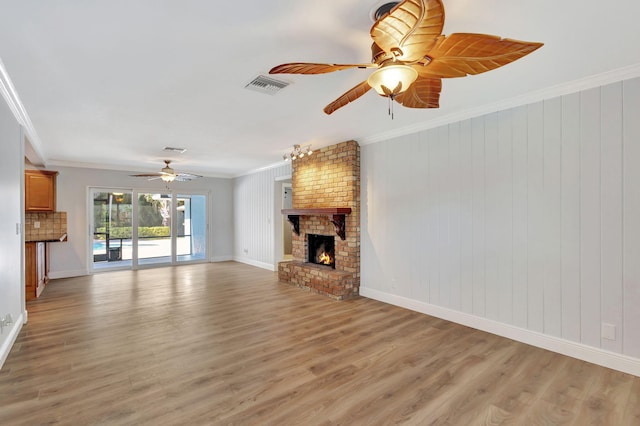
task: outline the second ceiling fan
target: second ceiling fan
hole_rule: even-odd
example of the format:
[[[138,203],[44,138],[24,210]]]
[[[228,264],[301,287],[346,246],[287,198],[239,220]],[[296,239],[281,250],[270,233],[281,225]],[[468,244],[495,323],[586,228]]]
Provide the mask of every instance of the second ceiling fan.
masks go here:
[[[148,180],[162,179],[165,183],[169,183],[175,181],[184,182],[193,180],[202,177],[202,176],[190,173],[177,172],[172,168],[170,166],[172,160],[164,160],[165,166],[159,172],[151,173],[145,173],[130,175],[132,177],[143,177],[148,178]]]
[[[544,43],[511,40],[488,34],[454,33],[448,36],[442,35],[445,17],[444,7],[441,0],[406,0],[384,4],[375,14],[376,20],[369,32],[373,40],[372,48],[372,64],[285,63],[271,69],[269,74],[320,74],[354,68],[376,68],[368,78],[345,93],[324,108],[324,113],[329,114],[357,99],[373,88],[381,95],[410,108],[438,108],[443,78],[452,78],[478,74],[506,65],[540,48]]]

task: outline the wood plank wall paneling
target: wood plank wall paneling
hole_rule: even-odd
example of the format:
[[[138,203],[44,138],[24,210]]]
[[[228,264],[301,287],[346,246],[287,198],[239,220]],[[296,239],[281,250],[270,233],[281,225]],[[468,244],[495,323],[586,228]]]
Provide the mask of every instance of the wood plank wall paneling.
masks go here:
[[[291,166],[289,162],[281,166],[239,177],[234,179],[234,258],[239,260],[252,261],[259,264],[274,264],[274,220],[281,220],[281,216],[275,217],[274,191],[275,179],[279,177],[291,175]]]
[[[543,194],[544,188],[544,155],[543,136],[544,122],[542,101],[528,106],[527,113],[527,175],[528,215],[527,213],[528,237],[527,276],[528,286],[527,298],[528,328],[534,331],[543,332],[543,317],[544,313],[543,298],[543,291],[546,241],[544,241],[544,225],[543,221],[545,213]]]
[[[623,353],[640,358],[640,218],[640,189],[637,184],[640,180],[640,121],[637,116],[640,109],[640,78],[623,82],[623,208],[623,306],[618,308],[623,312]]]
[[[362,147],[363,194],[362,287],[474,315],[636,358],[640,357],[640,187],[640,78],[638,78],[480,117]],[[601,337],[602,322],[616,327],[616,340],[608,340]]]
[[[513,166],[513,219],[513,285],[513,324],[519,327],[526,328],[528,323],[527,299],[529,282],[527,273],[528,267],[528,206],[527,173],[528,168],[527,157],[527,110],[525,106],[514,109],[512,114]]]
[[[601,313],[603,322],[613,324],[623,324],[622,307],[623,301],[622,275],[623,257],[623,241],[622,204],[618,201],[623,199],[622,192],[623,179],[622,170],[622,127],[622,84],[604,86],[601,91],[602,113],[601,128],[601,217],[602,221],[601,234],[602,252],[601,265],[603,278],[607,278],[612,285],[607,286],[606,291],[602,291]],[[603,349],[618,353],[622,352],[622,338],[614,341],[603,339],[602,344]]]
[[[498,113],[486,115],[484,136],[485,144],[484,176],[485,180],[485,236],[486,240],[485,267],[485,302],[487,318],[494,320],[499,319],[500,308],[499,304],[500,300],[499,293],[498,268],[499,258],[498,254],[499,248],[498,244],[501,226],[499,222],[499,205],[503,197],[500,191],[498,177]]]
[[[472,313],[481,316],[486,316],[485,307],[485,219],[485,169],[484,165],[485,155],[484,124],[484,118],[475,118],[471,120],[472,124],[471,146],[472,156],[471,160],[472,168],[472,245],[473,249],[472,254]],[[432,223],[433,228],[439,225]]]
[[[460,206],[461,222],[461,262],[460,266],[461,282],[461,311],[468,313],[472,313],[473,309],[473,278],[472,269],[468,266],[473,260],[473,211],[472,186],[468,183],[473,181],[471,132],[472,132],[470,119],[460,123],[461,145],[460,184],[461,208]],[[363,261],[363,267],[365,267],[364,259]]]
[[[590,346],[598,347],[600,343],[600,322],[601,270],[600,266],[601,244],[601,225],[600,182],[601,178],[600,167],[600,90],[596,88],[581,92],[580,109],[580,255],[581,341]]]
[[[511,111],[503,111],[499,113],[498,130],[498,160],[496,184],[498,194],[495,212],[498,223],[497,232],[498,236],[497,241],[498,268],[497,283],[499,312],[497,320],[506,323],[512,323],[513,319],[512,303],[513,299],[513,289],[512,285],[513,275],[513,192],[514,183],[513,176],[513,153],[512,142]],[[506,250],[498,250],[503,246]]]
[[[449,139],[448,150],[449,157],[448,162],[446,182],[448,186],[446,190],[449,194],[449,252],[447,256],[449,263],[450,284],[449,307],[456,310],[462,310],[461,304],[462,299],[461,276],[460,270],[462,249],[462,235],[461,231],[462,217],[461,175],[460,173],[462,157],[461,156],[461,134],[459,122],[450,126],[448,135]],[[419,216],[420,212],[414,213]]]
[[[562,270],[561,274],[562,300],[561,308],[562,314],[562,337],[572,341],[580,341],[580,312],[581,308],[580,299],[580,156],[580,93],[562,97],[562,122],[561,195],[562,199],[561,218],[561,238],[562,242],[561,259]]]
[[[544,141],[543,145],[544,159],[544,175],[543,179],[544,197],[543,238],[546,244],[543,295],[544,317],[543,329],[545,333],[557,337],[561,337],[562,331],[562,312],[561,308],[562,300],[561,273],[561,213],[562,209],[561,186],[557,184],[561,181],[562,115],[562,101],[560,97],[544,102]]]

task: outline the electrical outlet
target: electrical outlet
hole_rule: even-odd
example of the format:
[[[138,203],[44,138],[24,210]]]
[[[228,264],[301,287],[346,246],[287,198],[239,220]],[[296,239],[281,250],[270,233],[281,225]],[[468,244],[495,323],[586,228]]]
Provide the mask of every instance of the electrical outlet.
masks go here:
[[[248,254],[248,249],[244,248],[246,249],[243,249],[243,252],[246,254]]]
[[[606,323],[602,323],[601,328],[601,335],[603,339],[610,340],[616,340],[616,329],[615,325]]]
[[[35,229],[39,229],[40,227],[40,223],[39,221],[35,221],[34,223],[34,227]]]

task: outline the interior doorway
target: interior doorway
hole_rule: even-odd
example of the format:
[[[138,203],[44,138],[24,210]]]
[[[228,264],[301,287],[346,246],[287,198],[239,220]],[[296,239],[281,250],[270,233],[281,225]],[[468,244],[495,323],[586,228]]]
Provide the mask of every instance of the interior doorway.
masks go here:
[[[292,231],[291,226],[287,219],[286,215],[282,215],[283,225],[283,260],[292,260]],[[282,209],[292,209],[292,187],[291,183],[284,183],[282,189]]]
[[[272,223],[273,237],[273,252],[274,270],[278,270],[278,264],[283,261],[292,260],[292,236],[291,225],[288,221],[286,216],[282,214],[282,209],[292,207],[292,189],[291,176],[275,177],[273,197],[273,219]]]

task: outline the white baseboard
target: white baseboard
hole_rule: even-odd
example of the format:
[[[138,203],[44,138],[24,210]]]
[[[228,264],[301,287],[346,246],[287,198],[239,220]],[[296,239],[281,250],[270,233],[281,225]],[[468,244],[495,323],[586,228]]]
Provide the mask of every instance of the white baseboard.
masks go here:
[[[50,272],[48,276],[51,279],[69,278],[88,275],[88,272],[85,270],[77,270],[75,271],[58,271]]]
[[[217,262],[234,261],[233,256],[229,255],[230,256],[215,256],[210,258],[210,262],[214,263]]]
[[[11,329],[7,330],[7,328],[3,329],[3,334],[8,332],[8,336],[0,346],[0,369],[1,369],[9,354],[22,327],[26,321],[25,316],[26,313],[22,313],[18,318],[15,318],[13,324],[11,325]]]
[[[276,271],[276,269],[273,264],[262,262],[247,258],[241,257],[234,257],[233,259],[234,261],[247,264],[271,271]]]
[[[552,336],[469,314],[437,306],[373,289],[360,286],[360,294],[366,297],[422,313],[521,342],[595,364],[620,371],[640,377],[640,359],[635,358],[611,352]]]

